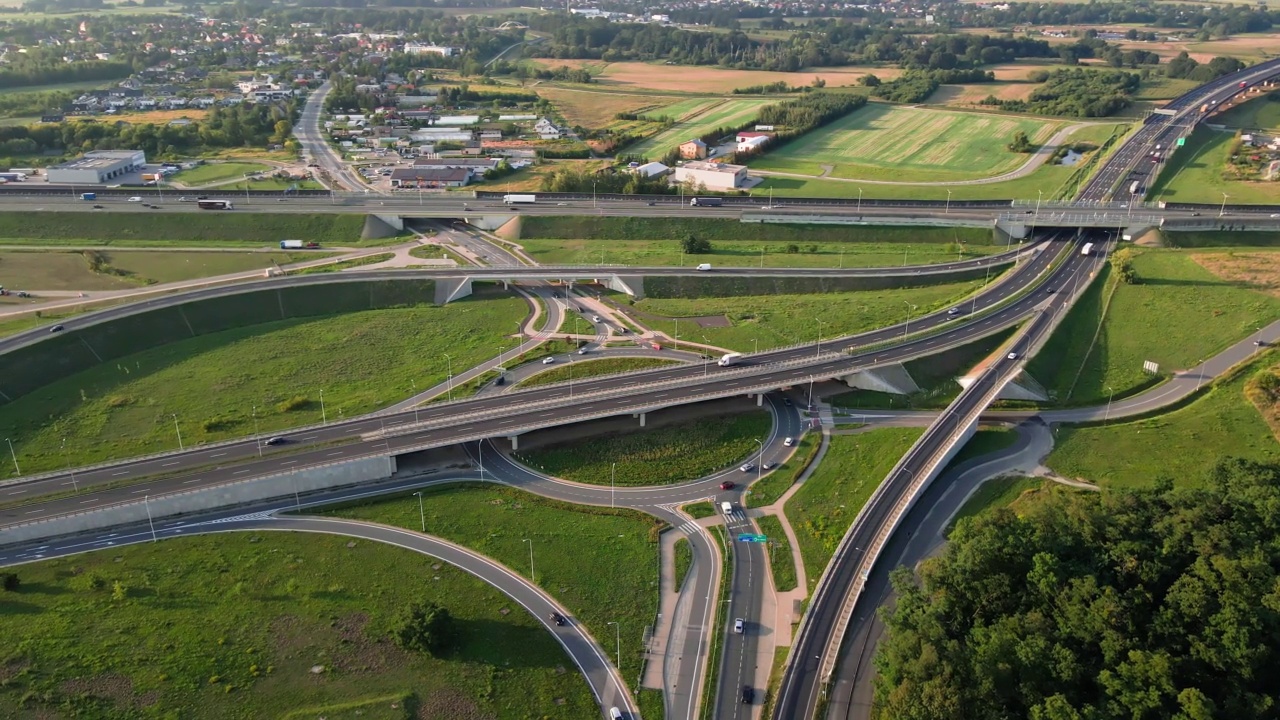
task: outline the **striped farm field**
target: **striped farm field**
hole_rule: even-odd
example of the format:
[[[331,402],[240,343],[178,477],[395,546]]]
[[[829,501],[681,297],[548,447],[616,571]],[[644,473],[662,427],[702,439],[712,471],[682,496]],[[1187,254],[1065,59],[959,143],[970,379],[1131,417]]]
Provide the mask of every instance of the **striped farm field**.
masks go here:
[[[677,120],[681,120],[688,116],[700,113],[722,102],[720,99],[708,98],[692,98],[651,110],[645,113],[645,117],[670,117]]]
[[[670,128],[659,133],[632,148],[628,148],[627,152],[656,158],[675,148],[681,143],[723,126],[739,125],[751,121],[757,114],[760,107],[779,101],[777,99],[753,98],[747,99],[682,101],[671,106],[652,111],[653,115],[672,115],[676,112],[685,111],[686,116]],[[702,103],[705,107],[700,110],[696,109],[692,102]]]
[[[1029,155],[1009,151],[1006,147],[1019,129],[1034,143],[1047,141],[1063,123],[1036,119],[994,114],[958,112],[871,104],[829,125],[789,143],[751,164],[752,169],[841,178],[921,182],[974,179],[994,176],[1017,169],[1029,159]]]

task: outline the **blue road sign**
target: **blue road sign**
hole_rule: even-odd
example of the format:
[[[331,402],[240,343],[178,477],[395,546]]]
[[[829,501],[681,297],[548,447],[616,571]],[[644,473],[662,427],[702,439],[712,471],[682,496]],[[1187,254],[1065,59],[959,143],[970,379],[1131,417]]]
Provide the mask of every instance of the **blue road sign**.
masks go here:
[[[753,534],[745,534],[738,534],[738,540],[741,542],[746,542],[763,543],[767,542],[767,538],[765,535]]]

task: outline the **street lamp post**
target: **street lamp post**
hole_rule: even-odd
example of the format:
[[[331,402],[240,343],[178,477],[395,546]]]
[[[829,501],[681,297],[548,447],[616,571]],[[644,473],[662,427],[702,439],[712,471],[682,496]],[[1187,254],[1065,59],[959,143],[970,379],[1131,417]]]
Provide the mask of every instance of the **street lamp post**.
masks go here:
[[[615,627],[616,656],[619,672],[621,672],[620,645],[620,624],[617,622],[608,622],[607,624]]]
[[[422,493],[420,491],[412,494],[418,497],[419,504],[420,510],[420,518],[421,522],[422,532],[425,533],[425,515],[423,505]]]
[[[75,468],[68,462],[67,464],[70,470],[74,491],[78,494],[78,485],[75,476]],[[64,451],[64,460],[65,458],[65,446],[66,438],[63,438],[60,450]]]
[[[419,422],[419,407],[416,401],[414,406],[415,420],[415,424]],[[413,395],[413,399],[416,400],[416,381],[411,378],[411,387]]]
[[[259,457],[262,458],[262,445],[260,436],[258,423],[256,419],[256,405],[251,405],[252,411],[251,409],[254,425],[254,435]]]
[[[184,447],[176,414],[171,414],[174,421],[175,429],[180,448],[180,451],[184,450]]]
[[[947,200],[944,212],[944,214],[949,214],[949,205],[951,198],[952,192],[949,188],[947,191]]]
[[[598,208],[597,199],[597,181],[593,181],[593,208]]]
[[[906,320],[904,326],[904,331],[903,335],[904,341],[908,334],[910,318],[912,312],[917,306],[913,305],[906,301],[903,302],[907,307],[907,311]]]
[[[858,189],[859,193],[857,209],[859,216],[861,212],[861,205],[863,194],[863,190],[860,186]]]
[[[818,325],[816,346],[816,352],[815,357],[820,357],[821,353],[821,333],[823,322],[819,319],[815,317],[815,321]]]
[[[8,438],[5,439],[8,444],[15,469],[15,473],[20,476],[21,474],[20,468],[16,457],[16,453],[13,446],[12,441]]]
[[[448,373],[448,398],[451,402],[452,398],[451,391],[452,393],[452,376],[453,378],[451,367],[451,356],[447,354],[443,354],[447,361]]]
[[[765,247],[762,243],[761,249],[760,262],[759,268],[763,270],[763,264],[765,252]]]
[[[1223,192],[1222,191],[1223,201],[1220,208],[1219,217],[1223,217],[1225,213],[1225,204],[1229,196],[1227,193]]]
[[[156,532],[152,516],[149,509],[149,495],[144,495],[144,503],[146,510],[151,533],[153,537],[153,543],[158,541],[157,540]]]
[[[531,539],[525,538],[522,542],[528,543],[530,555],[531,577],[531,581],[536,583],[536,576],[534,568],[534,562],[533,547]]]
[[[1109,421],[1109,413],[1112,401],[1114,394],[1114,390],[1111,386],[1107,386],[1109,393],[1108,403],[1104,415],[1104,424]]]
[[[323,388],[319,392],[319,396],[320,402],[322,409],[322,425],[327,425],[327,415],[324,402],[323,395]]]
[[[755,439],[759,447],[760,445],[757,466],[757,483],[761,480],[762,476],[763,462],[763,441],[759,439]]]

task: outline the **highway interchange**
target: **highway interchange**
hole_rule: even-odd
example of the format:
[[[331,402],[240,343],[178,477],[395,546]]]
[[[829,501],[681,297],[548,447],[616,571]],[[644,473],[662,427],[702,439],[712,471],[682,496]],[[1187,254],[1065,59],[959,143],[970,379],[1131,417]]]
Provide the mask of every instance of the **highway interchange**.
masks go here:
[[[752,356],[745,367],[727,369],[687,366],[581,381],[569,391],[561,384],[327,424],[295,432],[296,445],[289,452],[255,459],[261,448],[256,438],[64,473],[52,473],[2,488],[10,495],[27,495],[34,501],[0,510],[0,564],[24,562],[142,539],[119,530],[86,538],[61,539],[38,547],[3,548],[2,528],[93,507],[135,501],[138,492],[156,494],[271,473],[281,468],[469,443],[478,460],[487,439],[584,419],[650,411],[678,404],[772,391],[918,357],[963,344],[1019,322],[1027,323],[1010,356],[996,361],[927,432],[876,494],[897,494],[955,433],[962,417],[983,411],[989,392],[1021,364],[1024,352],[1078,293],[1097,259],[1078,254],[1061,238],[1040,248],[988,289],[957,307],[959,318],[943,311],[858,336]],[[822,596],[838,597],[858,565],[838,552],[802,626],[774,716],[778,718],[809,717],[818,697],[820,648],[838,605]],[[542,619],[555,601],[499,568],[483,575],[484,559],[410,532],[403,536],[377,538],[441,557],[490,581]],[[594,640],[571,625],[563,630],[549,627],[578,664],[603,707],[619,704],[634,715],[635,707]],[[678,486],[619,490],[630,507],[645,508],[679,528],[688,519],[670,506],[717,495],[717,475]],[[491,449],[487,457],[489,477],[553,497],[573,495],[573,501],[604,504],[606,490],[536,476]],[[249,512],[242,508],[210,520],[217,530],[255,527],[348,533],[370,538],[369,531],[294,518],[283,521],[270,513],[287,508],[279,503]],[[735,546],[731,616],[752,617],[762,585],[754,576],[765,561],[758,547]],[[738,701],[731,691],[742,683],[747,658],[754,655],[752,636],[729,636],[724,655],[726,665],[716,695],[716,717],[739,717]],[[893,505],[872,502],[854,525],[841,548],[866,547],[866,540],[881,530]],[[692,613],[708,628],[714,605],[713,572],[693,575],[705,602]],[[763,455],[778,454],[779,431],[799,422],[768,394],[777,422]],[[668,716],[691,718],[700,699],[696,691],[675,699],[668,689]],[[682,207],[636,207],[615,201],[599,214],[637,215],[687,211]],[[1170,395],[1191,392],[1203,384],[1208,369],[1176,380]],[[687,632],[681,640],[688,656],[704,657],[705,633]],[[314,199],[291,199],[272,210],[293,212],[323,205]],[[696,556],[715,554],[706,534],[690,532]],[[188,534],[194,522],[163,522],[158,534]],[[495,212],[503,207],[473,201],[464,211]],[[64,493],[69,484],[82,491],[73,496],[40,501],[39,496]],[[119,479],[162,475],[157,479],[115,488]],[[565,215],[582,203],[567,207],[541,207],[534,211]],[[691,663],[687,688],[706,670]],[[982,216],[985,210],[946,210],[943,214]],[[1229,84],[1203,90],[1225,96]],[[58,198],[50,206],[84,207]],[[739,207],[706,216],[734,216]],[[443,204],[432,212],[457,212],[457,200],[449,211]],[[1133,158],[1117,155],[1114,168]],[[19,200],[0,196],[0,203]]]

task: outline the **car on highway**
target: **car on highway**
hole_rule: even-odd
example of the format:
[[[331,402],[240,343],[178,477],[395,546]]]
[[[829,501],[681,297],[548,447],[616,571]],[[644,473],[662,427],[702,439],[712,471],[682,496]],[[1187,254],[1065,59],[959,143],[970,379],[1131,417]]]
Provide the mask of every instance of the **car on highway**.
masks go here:
[[[756,468],[755,464],[751,463],[747,463],[742,465],[740,469],[743,472],[750,472]]]
[[[737,484],[732,481],[724,481],[719,484],[720,490],[730,490],[735,488]]]
[[[547,357],[542,360],[542,364],[547,365],[554,363],[555,360],[554,357]]]
[[[584,355],[588,354],[589,351],[585,348],[580,348],[577,352],[578,355]]]
[[[754,699],[754,691],[752,687],[748,685],[742,686],[741,700],[743,704],[751,704]]]
[[[271,446],[274,446],[283,444],[287,441],[284,437],[278,436],[273,436],[264,441],[264,444]]]
[[[53,333],[59,332],[63,330],[64,326],[60,324],[59,325],[55,325],[50,328],[50,332]]]
[[[564,626],[567,622],[565,617],[561,614],[553,611],[550,615],[550,619],[558,626]]]
[[[788,447],[792,447],[794,444],[794,437],[786,437],[784,440],[784,446]]]
[[[98,204],[96,205],[92,205],[93,209],[104,209],[104,206],[102,205]]]
[[[1012,352],[1008,353],[1007,358],[1011,360],[1014,360],[1018,358],[1018,354],[1015,352]]]
[[[177,200],[180,202],[191,202],[192,198],[186,196],[182,196]]]
[[[600,316],[598,315],[593,315],[592,318],[592,322],[599,323],[602,321]]]
[[[783,401],[785,406],[790,408],[793,404],[790,398],[788,397],[784,397]]]
[[[947,316],[953,316],[957,315],[962,311],[957,307],[951,307],[947,312]]]
[[[744,633],[745,621],[741,618],[736,618],[734,622],[734,632],[740,634]]]
[[[138,203],[142,202],[142,198],[139,196],[133,196],[128,198],[127,202],[131,202],[132,203],[136,202]]]
[[[768,471],[776,467],[776,463],[771,462],[767,462],[762,465],[762,470]]]

